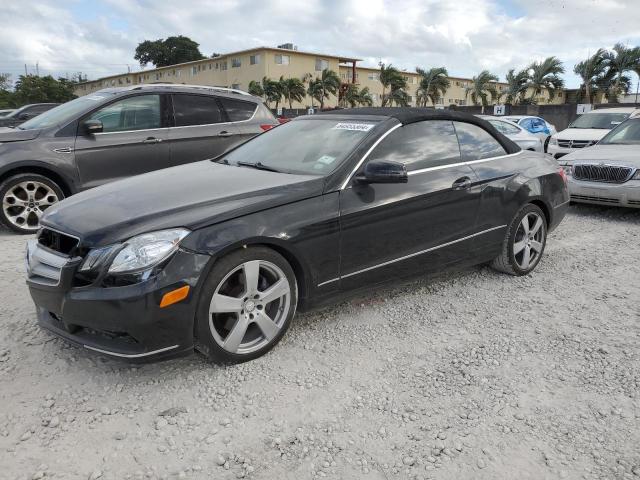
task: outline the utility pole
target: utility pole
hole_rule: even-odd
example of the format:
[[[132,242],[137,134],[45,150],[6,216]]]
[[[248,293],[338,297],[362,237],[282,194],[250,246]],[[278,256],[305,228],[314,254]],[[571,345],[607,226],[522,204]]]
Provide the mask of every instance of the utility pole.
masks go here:
[[[36,63],[36,76],[40,77],[39,76],[39,65],[37,61]]]
[[[27,66],[26,62],[24,65],[25,69],[25,76],[28,75]]]

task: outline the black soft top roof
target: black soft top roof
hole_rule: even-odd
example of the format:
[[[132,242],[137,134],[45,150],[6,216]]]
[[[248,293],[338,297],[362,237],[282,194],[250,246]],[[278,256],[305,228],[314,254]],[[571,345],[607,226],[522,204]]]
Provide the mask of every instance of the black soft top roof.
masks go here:
[[[422,108],[416,107],[364,107],[362,108],[338,109],[329,111],[321,112],[320,115],[363,116],[373,116],[393,118],[397,120],[404,125],[427,120],[444,120],[457,121],[469,123],[476,125],[491,133],[502,145],[509,154],[520,151],[520,147],[514,142],[499,132],[488,122],[474,115],[451,110]]]

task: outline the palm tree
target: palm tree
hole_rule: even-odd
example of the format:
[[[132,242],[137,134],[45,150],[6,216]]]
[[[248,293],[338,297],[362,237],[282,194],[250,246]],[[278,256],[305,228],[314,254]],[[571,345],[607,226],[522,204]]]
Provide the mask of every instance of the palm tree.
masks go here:
[[[604,49],[600,48],[591,56],[575,65],[573,70],[575,74],[581,77],[582,83],[580,90],[584,91],[584,95],[587,103],[592,103],[592,98],[599,88],[604,83],[607,66],[605,55],[607,53]]]
[[[314,89],[315,95],[310,93],[311,96],[319,101],[321,111],[324,107],[324,101],[332,95],[337,95],[340,85],[340,81],[339,77],[335,71],[325,68],[322,72],[320,77],[317,77],[314,81]],[[311,81],[309,87],[311,89]]]
[[[272,80],[265,76],[262,80],[262,84],[261,85],[265,102],[270,109],[271,102],[275,102],[275,108],[277,109],[283,93],[279,82]]]
[[[547,58],[541,62],[533,62],[527,69],[530,75],[527,84],[527,90],[531,89],[531,95],[530,99],[531,103],[535,103],[538,95],[544,90],[548,92],[550,100],[554,98],[557,90],[563,88],[565,82],[558,76],[565,72],[562,62],[557,58],[553,56]]]
[[[352,83],[343,83],[340,89],[339,104],[344,107],[348,105],[353,108],[359,105],[372,106],[373,104],[373,100],[368,87],[364,87],[363,89],[359,90],[357,85]]]
[[[444,67],[438,67],[432,68],[428,71],[418,67],[416,67],[416,71],[421,77],[417,91],[417,105],[426,107],[428,99],[430,100],[434,106],[442,96],[443,98],[450,85],[447,69]]]
[[[264,96],[264,91],[260,82],[258,82],[253,80],[249,82],[248,89],[248,93],[255,96],[262,97]]]
[[[358,97],[358,102],[360,105],[367,106],[372,106],[373,104],[373,98],[368,87],[365,87],[360,90]]]
[[[607,97],[609,102],[616,103],[619,93],[628,93],[631,80],[625,73],[633,71],[639,60],[639,52],[637,48],[629,48],[620,43],[616,43],[611,52],[604,52],[604,61],[608,69],[607,81],[609,81],[607,87]]]
[[[311,98],[311,107],[315,109],[314,100],[321,102],[323,97],[323,93],[321,85],[320,79],[316,78],[317,79],[309,79],[308,83],[307,92],[306,92]]]
[[[386,67],[384,63],[380,63],[380,81],[382,85],[382,99],[381,106],[384,107],[391,104],[398,99],[408,96],[404,91],[406,88],[407,82],[401,72],[390,64]],[[390,91],[388,95],[386,92],[388,87]]]
[[[474,105],[481,104],[482,108],[481,112],[484,114],[485,107],[489,105],[489,96],[492,102],[497,99],[499,95],[497,91],[495,82],[498,82],[498,77],[487,70],[484,70],[477,75],[473,77],[471,85],[465,89],[465,98],[469,96]]]
[[[301,79],[293,77],[285,79],[281,76],[279,81],[281,90],[285,99],[288,101],[289,107],[292,110],[292,101],[302,102],[306,94],[305,87]]]
[[[514,105],[526,95],[526,86],[528,78],[528,73],[524,70],[515,73],[515,69],[510,69],[505,77],[508,85],[506,91],[503,93],[506,95],[505,102],[507,104]]]

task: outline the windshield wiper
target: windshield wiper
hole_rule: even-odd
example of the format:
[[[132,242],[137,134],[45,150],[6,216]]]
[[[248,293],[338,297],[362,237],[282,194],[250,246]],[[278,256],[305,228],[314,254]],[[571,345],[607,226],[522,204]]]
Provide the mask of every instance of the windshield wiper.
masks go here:
[[[236,164],[240,166],[245,166],[255,168],[261,170],[269,171],[274,172],[281,173],[280,171],[272,167],[270,167],[259,162],[252,163],[252,162],[237,161]]]

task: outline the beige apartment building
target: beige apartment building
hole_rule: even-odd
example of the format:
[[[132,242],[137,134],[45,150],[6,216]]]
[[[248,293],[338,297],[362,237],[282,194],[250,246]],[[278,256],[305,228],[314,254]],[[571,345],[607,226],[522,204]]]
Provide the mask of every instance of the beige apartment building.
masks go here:
[[[115,75],[78,84],[75,90],[76,95],[82,96],[104,88],[157,83],[174,83],[234,88],[246,91],[251,80],[260,81],[265,77],[273,79],[296,77],[302,79],[309,75],[316,77],[326,68],[338,73],[342,82],[346,83],[355,82],[361,88],[368,87],[376,107],[381,105],[382,86],[379,80],[380,69],[357,66],[360,59],[302,51],[288,43],[285,48],[259,47],[221,55],[216,57],[138,72]],[[469,105],[471,100],[465,97],[465,88],[471,84],[471,79],[450,77],[451,86],[437,106],[460,105]],[[415,106],[420,76],[415,72],[403,72],[407,81],[407,92],[410,97],[410,104]],[[309,108],[312,103],[310,97],[306,97],[302,102],[293,102],[293,108]],[[333,96],[325,102],[325,107],[334,107],[338,105],[338,98]],[[556,97],[552,103],[564,103],[564,94]],[[546,93],[539,98],[539,103],[549,103]],[[497,83],[498,91],[506,90],[506,83]]]

